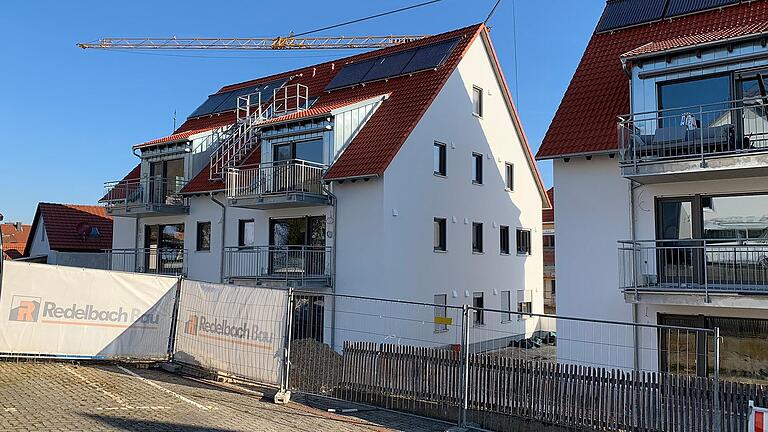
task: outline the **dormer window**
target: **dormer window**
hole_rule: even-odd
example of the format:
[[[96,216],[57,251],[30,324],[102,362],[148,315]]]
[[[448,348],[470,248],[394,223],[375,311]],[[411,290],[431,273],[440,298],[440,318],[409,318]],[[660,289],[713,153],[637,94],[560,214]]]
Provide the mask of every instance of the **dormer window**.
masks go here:
[[[273,161],[277,162],[295,159],[319,163],[323,163],[323,139],[314,139],[312,140],[299,141],[274,145],[273,150]]]

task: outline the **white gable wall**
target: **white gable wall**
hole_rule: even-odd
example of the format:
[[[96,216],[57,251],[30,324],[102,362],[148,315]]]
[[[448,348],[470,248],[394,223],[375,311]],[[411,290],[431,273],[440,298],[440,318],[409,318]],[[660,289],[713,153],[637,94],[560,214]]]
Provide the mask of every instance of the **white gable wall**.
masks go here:
[[[501,308],[501,291],[511,291],[512,306],[516,308],[518,290],[532,290],[533,312],[543,313],[541,216],[542,200],[534,173],[529,169],[525,152],[493,70],[489,55],[482,41],[478,38],[387,169],[383,178],[364,183],[345,184],[335,189],[339,197],[339,232],[337,292],[410,300],[432,303],[435,294],[448,294],[448,305],[472,304],[472,292],[484,292],[485,308]],[[501,324],[502,314],[486,314],[486,327],[476,331],[475,338],[488,338],[487,330],[496,328],[506,331],[536,330],[536,318]],[[433,252],[433,217],[447,218],[447,253]],[[433,141],[447,143],[447,177],[433,175]],[[517,256],[515,246],[515,231],[518,227],[531,230],[532,256]],[[471,242],[471,222],[482,222],[484,226],[484,254],[473,254]],[[471,179],[473,151],[484,154],[483,185],[473,185]],[[483,119],[472,115],[472,90],[474,84],[484,89]],[[499,225],[510,226],[510,255],[501,255],[499,251]],[[504,162],[513,162],[515,169],[515,191],[505,192]],[[442,337],[445,343],[458,343],[456,331],[450,331],[442,335],[425,334],[430,341]],[[338,328],[349,328],[349,324],[339,321]],[[433,326],[428,319],[425,327],[432,333]],[[349,224],[355,224],[355,233],[349,232]]]
[[[36,228],[35,232],[30,235],[31,242],[29,257],[41,256],[48,256],[48,264],[56,264],[56,259],[55,252],[51,250],[42,215],[40,215]]]

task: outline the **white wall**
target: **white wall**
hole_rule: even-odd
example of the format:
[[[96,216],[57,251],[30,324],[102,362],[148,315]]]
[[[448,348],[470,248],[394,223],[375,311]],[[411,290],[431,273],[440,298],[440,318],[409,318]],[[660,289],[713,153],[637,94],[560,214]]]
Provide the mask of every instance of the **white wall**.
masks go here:
[[[571,158],[569,162],[559,159],[554,161],[555,206],[557,282],[556,306],[558,315],[564,316],[632,322],[632,306],[625,303],[623,294],[618,287],[617,241],[629,239],[628,181],[621,177],[616,159],[605,156],[596,156],[589,160],[584,157]],[[590,326],[574,321],[558,320],[558,358],[566,361],[596,363],[607,358],[620,365],[631,366],[632,358],[632,349],[619,351],[608,348],[609,344],[602,344],[607,340],[624,344],[632,344],[632,332],[628,327]],[[596,342],[606,349],[595,350],[589,341]]]
[[[47,256],[48,258],[47,264],[56,264],[56,259],[55,252],[50,249],[47,233],[45,231],[45,225],[41,214],[39,218],[36,231],[30,235],[32,244],[31,242],[29,257],[42,256]]]
[[[477,39],[385,172],[383,179],[334,186],[339,198],[339,218],[337,292],[418,301],[432,303],[435,294],[448,294],[448,305],[472,304],[472,292],[483,292],[486,308],[501,308],[500,290],[511,290],[513,307],[516,308],[517,290],[532,290],[534,312],[543,313],[541,216],[542,200],[534,175],[528,167],[523,148],[481,39]],[[502,315],[488,313],[485,318],[486,326],[472,330],[474,340],[509,337],[514,334],[529,333],[536,328],[536,318],[502,324]],[[422,340],[458,343],[461,338],[456,329],[435,335],[431,307],[420,312],[427,315],[419,326],[409,323],[398,331],[415,334],[417,327],[423,328]],[[447,253],[433,252],[433,217],[447,217]],[[433,175],[433,141],[447,143],[447,176],[443,178]],[[518,256],[515,252],[515,230],[519,227],[531,230],[532,256]],[[471,181],[472,152],[484,153],[484,185],[474,185]],[[482,222],[484,226],[484,254],[473,254],[471,244],[471,222]],[[473,84],[484,89],[484,117],[473,116],[471,98]],[[510,226],[510,255],[499,254],[499,225]],[[504,162],[513,162],[515,167],[515,192],[505,192]],[[354,328],[364,324],[365,316],[346,322],[339,316],[338,328]]]

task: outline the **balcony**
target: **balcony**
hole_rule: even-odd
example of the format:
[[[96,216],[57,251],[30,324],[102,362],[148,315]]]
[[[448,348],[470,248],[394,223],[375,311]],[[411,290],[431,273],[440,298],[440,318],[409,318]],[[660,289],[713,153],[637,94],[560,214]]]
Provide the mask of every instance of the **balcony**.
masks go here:
[[[623,176],[642,183],[655,183],[673,180],[703,180],[768,175],[768,100],[759,98],[641,113],[620,117],[618,124],[619,162]]]
[[[155,216],[173,214],[186,214],[189,210],[187,199],[179,194],[180,190],[186,185],[186,180],[180,179],[172,179],[157,177],[148,177],[139,179],[110,182],[105,183],[105,195],[101,200],[110,215],[114,216],[133,217]]]
[[[327,166],[303,160],[288,160],[284,161],[264,163],[251,167],[232,168],[228,170],[226,188],[228,200],[232,206],[259,209],[268,209],[325,205],[329,204],[329,198],[323,187],[322,178]]]
[[[225,278],[231,280],[235,279],[255,281],[259,285],[327,288],[331,286],[332,280],[332,248],[324,246],[254,246],[252,247],[230,247],[225,249]]]
[[[707,296],[711,294],[768,294],[768,239],[714,239],[712,240],[662,240],[620,241],[618,246],[619,258],[619,287],[626,292],[697,293]]]
[[[141,249],[117,249],[109,250],[104,252],[102,262],[107,270],[163,275],[174,276],[181,276],[187,274],[186,260],[187,251],[183,249],[161,248],[145,248]]]

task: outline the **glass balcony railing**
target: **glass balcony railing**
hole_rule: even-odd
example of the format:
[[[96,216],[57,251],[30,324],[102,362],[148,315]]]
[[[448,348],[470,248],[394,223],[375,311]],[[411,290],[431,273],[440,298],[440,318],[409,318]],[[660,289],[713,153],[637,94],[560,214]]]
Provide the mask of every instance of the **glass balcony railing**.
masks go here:
[[[660,240],[620,241],[618,246],[619,258],[619,286],[623,290],[690,292],[705,292],[768,293],[768,239],[725,239],[707,240],[693,239],[691,240]]]
[[[312,162],[301,160],[288,160],[276,162],[263,163],[256,166],[236,168],[230,169],[227,174],[227,197],[231,199],[256,198],[270,196],[296,196],[309,195],[316,196],[325,195],[322,182],[322,178],[327,166]]]
[[[331,247],[325,246],[249,246],[245,247],[230,247],[225,249],[225,278],[246,278],[284,280],[291,281],[313,279],[323,279],[330,280],[331,276],[332,260]]]
[[[620,117],[618,124],[618,132],[620,164],[625,167],[636,165],[683,160],[700,160],[703,167],[709,159],[716,157],[768,151],[768,99],[760,98],[753,98],[711,104],[649,112],[637,113]]]
[[[128,211],[132,208],[143,208],[150,207],[160,212],[164,208],[182,208],[187,206],[187,199],[180,194],[181,189],[186,185],[187,181],[181,178],[172,179],[159,177],[148,177],[140,179],[124,180],[105,183],[105,194],[101,201],[108,209]]]

